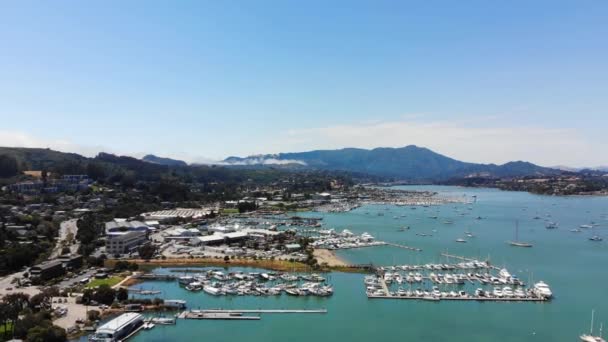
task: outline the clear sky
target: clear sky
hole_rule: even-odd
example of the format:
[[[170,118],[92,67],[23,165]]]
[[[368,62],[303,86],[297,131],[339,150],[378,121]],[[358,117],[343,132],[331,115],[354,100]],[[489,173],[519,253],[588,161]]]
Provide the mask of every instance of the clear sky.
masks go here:
[[[314,0],[298,1],[214,1],[14,1],[0,1],[0,146],[42,146],[92,155],[101,150],[138,156],[147,152],[194,161],[228,156],[338,148],[419,145],[464,161],[501,163],[510,160],[527,160],[544,165],[594,166],[608,163],[608,0],[541,1],[353,1]]]

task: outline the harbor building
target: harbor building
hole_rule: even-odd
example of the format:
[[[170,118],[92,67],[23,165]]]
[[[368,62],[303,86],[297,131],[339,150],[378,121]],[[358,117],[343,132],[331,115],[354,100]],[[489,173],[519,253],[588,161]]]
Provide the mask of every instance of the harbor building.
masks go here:
[[[91,337],[89,337],[89,341],[102,342],[113,342],[122,341],[135,332],[144,324],[144,318],[141,314],[135,313],[125,313],[99,327]]]

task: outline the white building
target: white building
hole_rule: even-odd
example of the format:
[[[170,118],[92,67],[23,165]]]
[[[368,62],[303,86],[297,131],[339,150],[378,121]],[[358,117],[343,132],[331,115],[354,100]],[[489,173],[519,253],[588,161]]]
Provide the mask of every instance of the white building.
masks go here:
[[[133,251],[138,247],[148,241],[146,232],[136,231],[131,232],[127,232],[120,234],[111,234],[107,236],[108,238],[106,242],[106,252],[111,255],[120,254],[124,254],[129,253]]]

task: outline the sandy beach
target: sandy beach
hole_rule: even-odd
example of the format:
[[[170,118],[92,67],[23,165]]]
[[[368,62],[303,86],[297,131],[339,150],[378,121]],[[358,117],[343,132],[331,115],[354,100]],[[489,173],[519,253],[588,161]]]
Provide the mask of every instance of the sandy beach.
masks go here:
[[[328,266],[333,267],[347,266],[350,265],[337,256],[334,251],[326,249],[314,249],[314,255],[317,260],[319,264],[327,263]]]

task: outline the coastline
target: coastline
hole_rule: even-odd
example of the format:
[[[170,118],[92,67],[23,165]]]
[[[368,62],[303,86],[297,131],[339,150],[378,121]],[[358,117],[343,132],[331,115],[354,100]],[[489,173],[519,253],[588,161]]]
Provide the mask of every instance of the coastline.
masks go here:
[[[370,271],[365,267],[350,264],[336,255],[335,252],[325,249],[315,249],[314,255],[318,262],[318,266],[316,268],[301,262],[296,261],[292,262],[285,260],[264,260],[242,259],[232,259],[226,262],[222,259],[208,258],[175,258],[144,260],[145,259],[132,259],[128,261],[140,265],[140,271],[144,271],[158,267],[241,267],[260,268],[283,272],[331,272],[366,273]],[[129,277],[120,284],[122,286],[131,286],[140,282],[136,277]],[[118,260],[108,259],[105,263],[105,267],[112,268]]]

